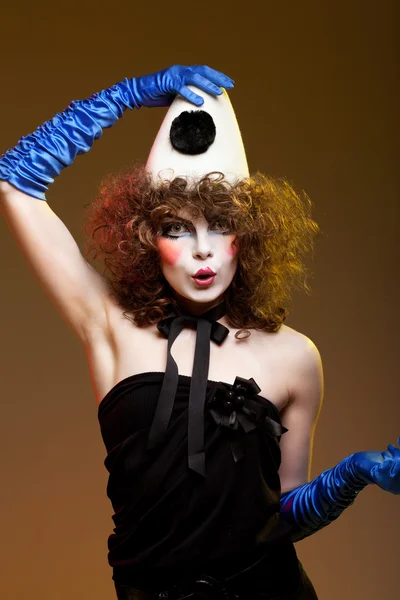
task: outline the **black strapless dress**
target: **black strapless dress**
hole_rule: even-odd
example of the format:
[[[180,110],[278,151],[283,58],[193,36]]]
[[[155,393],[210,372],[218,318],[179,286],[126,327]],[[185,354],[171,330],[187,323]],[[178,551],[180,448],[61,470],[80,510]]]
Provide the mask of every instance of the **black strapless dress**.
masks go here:
[[[113,570],[113,579],[117,589],[134,588],[151,592],[163,591],[178,581],[204,573],[225,578],[265,557],[260,566],[251,571],[251,585],[271,599],[289,598],[316,599],[315,592],[298,559],[288,531],[280,520],[280,482],[278,472],[281,459],[279,441],[283,431],[279,412],[273,403],[257,394],[255,380],[236,379],[241,385],[240,398],[234,385],[208,380],[204,417],[204,442],[207,477],[203,477],[188,468],[188,400],[191,377],[180,375],[172,413],[163,443],[149,450],[147,443],[164,376],[164,372],[147,372],[128,377],[114,386],[102,400],[97,411],[103,440],[108,453],[104,463],[109,473],[107,492],[114,510],[114,529],[108,540],[108,561]],[[233,395],[240,401],[232,404]]]

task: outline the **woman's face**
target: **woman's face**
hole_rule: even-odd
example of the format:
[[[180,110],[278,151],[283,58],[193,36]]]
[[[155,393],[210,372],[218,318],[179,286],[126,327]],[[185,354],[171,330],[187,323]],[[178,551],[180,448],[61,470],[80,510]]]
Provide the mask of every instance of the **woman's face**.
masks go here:
[[[160,258],[160,262],[163,275],[173,290],[178,301],[192,314],[201,314],[223,301],[224,293],[232,281],[237,267],[237,248],[234,243],[236,235],[230,232],[220,222],[210,223],[203,217],[191,217],[188,209],[181,209],[178,213],[178,217],[163,224],[157,242]],[[193,278],[199,269],[211,268],[215,275],[212,281],[203,286]]]

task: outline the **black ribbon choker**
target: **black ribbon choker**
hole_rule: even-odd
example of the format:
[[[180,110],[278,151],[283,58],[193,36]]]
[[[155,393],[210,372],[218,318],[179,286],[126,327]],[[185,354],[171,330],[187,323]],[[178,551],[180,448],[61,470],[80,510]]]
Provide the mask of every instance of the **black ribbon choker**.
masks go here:
[[[226,314],[226,303],[224,301],[200,316],[196,316],[188,313],[169,316],[159,322],[156,327],[168,340],[168,349],[166,369],[147,444],[147,449],[153,449],[165,439],[166,434],[172,413],[179,380],[178,367],[171,353],[172,345],[185,326],[190,326],[194,324],[197,329],[193,371],[190,386],[188,410],[188,465],[190,469],[205,477],[204,417],[204,413],[207,390],[210,352],[210,339],[221,345],[229,333],[229,329],[216,321]],[[261,390],[252,379],[253,385],[251,391],[244,386],[239,390],[247,396],[251,395],[253,399],[252,406],[237,406],[256,421],[263,421],[271,435],[280,435],[287,430],[278,423],[266,416],[264,407],[262,417],[254,409],[254,396]],[[215,404],[215,394],[217,390],[212,389],[212,408],[211,413],[216,423],[224,425],[229,423],[231,427],[236,428],[232,419],[236,422],[236,411],[225,424],[222,413],[217,416],[219,403]],[[254,428],[244,415],[237,419],[247,433]],[[243,451],[236,445],[232,445],[232,452],[235,462],[243,455]],[[235,391],[239,384],[239,379],[242,386],[247,380],[236,378],[234,387]],[[239,395],[239,405],[243,405],[242,399]]]

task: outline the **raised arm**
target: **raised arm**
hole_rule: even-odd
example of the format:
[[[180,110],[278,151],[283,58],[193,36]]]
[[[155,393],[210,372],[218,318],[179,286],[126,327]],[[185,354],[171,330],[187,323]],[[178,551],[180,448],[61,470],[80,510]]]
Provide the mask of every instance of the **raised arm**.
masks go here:
[[[66,166],[71,165],[77,155],[88,152],[97,138],[101,137],[103,129],[110,127],[121,117],[127,108],[168,106],[178,92],[199,107],[204,100],[188,88],[188,83],[212,94],[222,93],[219,86],[232,87],[231,79],[207,66],[189,67],[176,65],[157,73],[123,81],[84,100],[74,101],[64,111],[42,125],[33,133],[20,139],[17,146],[7,151],[0,159],[0,210],[8,225],[30,268],[66,322],[84,343],[93,335],[93,331],[103,331],[107,326],[107,307],[111,301],[105,281],[84,258],[68,229],[47,204],[45,194],[49,186]]]
[[[8,226],[31,271],[65,322],[76,334],[82,343],[87,344],[90,337],[96,333],[105,334],[107,330],[107,307],[110,300],[105,279],[86,261],[73,237],[63,222],[52,210],[47,202],[42,202],[31,197],[4,181],[0,181],[0,211]]]

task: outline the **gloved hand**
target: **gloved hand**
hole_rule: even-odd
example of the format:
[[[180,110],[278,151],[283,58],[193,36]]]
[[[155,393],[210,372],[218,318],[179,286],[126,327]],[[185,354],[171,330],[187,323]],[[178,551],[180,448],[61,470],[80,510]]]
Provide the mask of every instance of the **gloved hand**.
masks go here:
[[[292,525],[291,541],[295,542],[307,537],[331,523],[349,506],[353,503],[359,492],[370,483],[374,483],[383,489],[395,494],[400,494],[400,449],[389,443],[387,452],[358,452],[347,457],[334,467],[322,473],[312,481],[282,494],[280,500],[280,512],[281,520]]]
[[[396,495],[400,495],[400,449],[390,443],[387,450],[383,452],[372,451],[362,452],[358,452],[353,455],[352,465],[355,473],[368,484],[372,483],[377,485],[382,489]],[[400,445],[400,436],[397,443]]]
[[[193,85],[206,92],[213,94],[220,95],[222,92],[218,86],[229,88],[233,87],[234,81],[222,73],[207,66],[189,66],[175,65],[153,74],[147,75],[130,80],[130,85],[135,105],[138,109],[142,106],[151,107],[165,107],[170,105],[178,93],[194,104],[200,106],[204,103],[204,99],[200,96],[192,92],[187,86],[187,84]]]
[[[121,82],[86,99],[71,102],[67,109],[42,125],[33,133],[20,139],[16,147],[8,150],[0,159],[0,179],[8,181],[18,189],[40,200],[46,200],[45,193],[61,170],[72,163],[77,155],[88,152],[96,138],[101,137],[103,129],[111,127],[123,114],[126,109],[140,108],[141,106],[158,107],[170,105],[178,92],[198,107],[204,102],[203,98],[189,90],[186,84],[192,84],[211,94],[218,95],[223,92],[218,86],[233,87],[233,81],[223,74],[207,66],[188,66],[175,65],[153,74],[131,79],[126,78]]]

